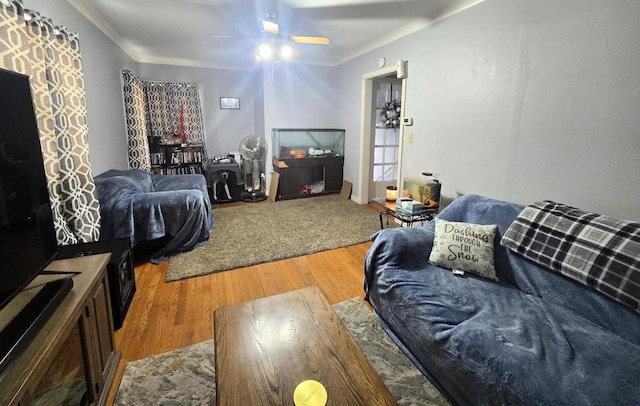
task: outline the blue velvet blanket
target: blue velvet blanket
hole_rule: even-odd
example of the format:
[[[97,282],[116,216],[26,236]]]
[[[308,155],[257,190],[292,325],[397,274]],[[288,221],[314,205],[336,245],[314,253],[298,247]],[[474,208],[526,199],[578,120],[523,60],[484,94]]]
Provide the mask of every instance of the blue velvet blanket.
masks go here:
[[[152,255],[151,262],[156,264],[166,260],[171,253],[191,250],[206,241],[213,226],[213,217],[204,175],[153,175],[141,170],[110,170],[95,177],[95,182],[101,209],[101,240],[120,238],[130,238],[133,247],[142,240],[152,240],[170,235],[170,240],[158,251]]]
[[[501,246],[500,239],[523,206],[477,196],[465,196],[456,200],[438,216],[444,220],[499,225],[495,245],[495,262],[499,283],[469,274],[457,277],[450,270],[431,265],[428,261],[434,238],[434,222],[422,228],[399,228],[382,230],[373,236],[374,242],[365,260],[365,292],[381,321],[407,352],[456,405],[627,405],[640,403],[640,315],[629,308],[584,285],[542,267]]]

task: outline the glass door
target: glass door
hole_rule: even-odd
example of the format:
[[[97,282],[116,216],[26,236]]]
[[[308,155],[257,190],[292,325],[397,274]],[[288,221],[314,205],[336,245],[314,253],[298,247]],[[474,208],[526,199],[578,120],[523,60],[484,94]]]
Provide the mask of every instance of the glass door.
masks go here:
[[[88,406],[90,402],[88,391],[87,375],[83,356],[84,350],[79,325],[76,326],[67,338],[33,393],[31,404],[35,406],[44,405],[73,405]]]
[[[369,200],[375,197],[384,197],[386,186],[397,185],[398,171],[400,132],[400,108],[402,81],[392,76],[374,80],[373,99],[374,107],[374,130],[372,146],[371,175],[369,193]]]

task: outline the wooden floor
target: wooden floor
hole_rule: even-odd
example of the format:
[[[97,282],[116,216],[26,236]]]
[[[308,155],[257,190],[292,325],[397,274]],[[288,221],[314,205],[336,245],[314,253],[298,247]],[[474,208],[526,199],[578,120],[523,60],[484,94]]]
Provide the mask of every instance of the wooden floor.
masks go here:
[[[129,362],[214,338],[213,323],[213,311],[220,306],[252,300],[314,285],[318,287],[330,303],[334,304],[354,297],[363,296],[363,261],[371,242],[348,247],[204,276],[168,283],[164,282],[168,261],[156,266],[142,259],[134,251],[135,273],[137,290],[122,327],[115,334],[117,348],[122,355],[116,374],[115,381],[108,399],[108,405],[113,403],[125,366]]]

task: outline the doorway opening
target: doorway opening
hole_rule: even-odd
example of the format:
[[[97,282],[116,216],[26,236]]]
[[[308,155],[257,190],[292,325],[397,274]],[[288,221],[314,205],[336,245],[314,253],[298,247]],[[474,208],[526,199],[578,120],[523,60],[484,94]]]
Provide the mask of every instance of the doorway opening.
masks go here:
[[[374,113],[373,124],[374,128],[373,145],[373,153],[371,162],[372,172],[370,183],[368,200],[384,195],[386,187],[397,184],[398,174],[399,144],[399,136],[402,80],[396,78],[394,74],[373,80],[374,96]]]
[[[364,204],[370,201],[375,197],[383,197],[385,188],[390,185],[396,185],[399,189],[402,176],[402,154],[404,134],[404,127],[402,121],[405,109],[406,87],[406,76],[401,79],[397,78],[397,68],[396,65],[363,75],[361,106],[361,113],[360,161],[359,175],[358,196],[354,198],[359,204]],[[397,115],[397,127],[386,125],[382,122],[386,116],[382,114],[389,105],[400,106],[400,111]]]

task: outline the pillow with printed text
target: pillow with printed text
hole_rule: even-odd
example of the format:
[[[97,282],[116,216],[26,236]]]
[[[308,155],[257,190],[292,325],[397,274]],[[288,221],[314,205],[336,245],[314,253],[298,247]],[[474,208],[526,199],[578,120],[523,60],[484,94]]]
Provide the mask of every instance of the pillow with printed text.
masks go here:
[[[428,261],[434,265],[450,269],[457,274],[468,272],[494,281],[498,281],[495,270],[494,261],[494,242],[497,229],[497,225],[482,225],[458,222],[452,222],[435,218],[435,236],[432,250]]]

